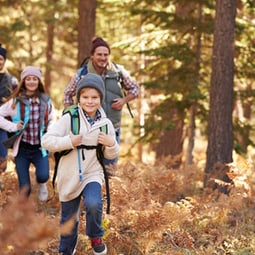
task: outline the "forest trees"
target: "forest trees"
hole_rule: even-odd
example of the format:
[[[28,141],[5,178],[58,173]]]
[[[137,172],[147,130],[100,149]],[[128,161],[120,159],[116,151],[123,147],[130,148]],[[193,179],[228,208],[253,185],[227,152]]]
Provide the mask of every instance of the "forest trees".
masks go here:
[[[212,69],[210,93],[210,101],[208,125],[208,139],[207,156],[205,172],[208,173],[213,170],[214,165],[218,162],[223,163],[228,163],[232,162],[233,138],[232,113],[233,111],[233,90],[234,68],[234,41],[235,27],[236,5],[236,1],[232,0],[216,0],[216,13],[214,33],[214,38],[212,60]],[[205,184],[207,184],[207,177],[205,180]]]
[[[208,77],[209,69],[207,64],[210,62],[211,48],[210,50],[213,21],[213,17],[209,11],[212,7],[208,1],[196,2],[198,1],[184,1],[176,3],[171,2],[166,9],[166,1],[159,1],[156,6],[152,7],[147,1],[141,1],[137,0],[133,12],[141,15],[146,36],[146,50],[144,50],[146,61],[146,68],[144,72],[150,74],[143,85],[152,92],[151,93],[155,98],[155,102],[150,113],[147,118],[145,124],[145,140],[155,144],[156,155],[157,159],[167,156],[172,156],[175,160],[174,164],[168,167],[180,167],[183,150],[183,145],[187,120],[194,124],[189,127],[194,128],[196,117],[205,118],[205,108],[204,99],[207,93],[203,93],[207,88],[209,82]],[[191,151],[192,154],[192,137],[190,137]]]
[[[89,54],[88,44],[94,34],[104,37],[111,46],[113,60],[125,66],[138,80],[142,86],[144,95],[139,106],[134,105],[134,114],[138,113],[141,105],[146,107],[143,124],[135,125],[128,118],[128,132],[123,131],[123,145],[127,141],[128,145],[138,140],[139,145],[149,147],[148,151],[157,157],[180,156],[187,155],[188,161],[192,164],[192,150],[197,144],[194,130],[199,131],[200,139],[207,140],[209,99],[213,36],[213,30],[215,18],[215,1],[209,0],[193,0],[173,1],[159,0],[152,5],[150,0],[119,1],[103,0],[94,1],[80,0],[69,1],[63,0],[29,1],[22,3],[16,0],[10,1],[0,0],[1,13],[6,14],[0,17],[0,35],[1,43],[9,50],[8,63],[9,71],[19,77],[20,70],[27,64],[39,65],[45,75],[45,83],[50,89],[51,96],[57,109],[63,108],[62,97],[63,91],[80,62]],[[237,6],[237,36],[235,40],[235,87],[234,96],[238,96],[238,104],[243,111],[244,121],[240,121],[239,116],[234,119],[234,149],[239,149],[243,143],[242,151],[246,152],[248,145],[252,144],[253,134],[252,126],[254,91],[254,38],[255,24],[254,1],[244,0],[239,0]],[[184,153],[183,142],[189,133],[189,154]],[[136,148],[133,144],[129,147],[137,160]],[[145,130],[144,137],[140,136],[140,130]],[[237,105],[234,97],[233,107]],[[204,145],[204,154],[206,149]]]
[[[158,1],[154,7],[150,6],[149,1],[136,0],[133,13],[141,15],[147,39],[146,50],[143,51],[146,59],[146,67],[144,72],[150,74],[144,85],[156,99],[145,122],[146,140],[153,144],[152,148],[156,150],[156,156],[176,155],[177,150],[183,154],[183,135],[186,127],[199,129],[200,134],[211,136],[207,154],[208,158],[206,169],[211,168],[216,161],[225,162],[231,162],[233,149],[240,149],[240,142],[245,140],[243,151],[247,151],[247,146],[252,143],[252,132],[246,132],[247,128],[251,129],[250,124],[236,120],[234,128],[232,122],[232,113],[237,99],[234,95],[234,73],[239,75],[235,77],[235,83],[240,86],[235,88],[235,93],[240,96],[241,106],[246,107],[242,109],[246,113],[247,103],[252,101],[254,96],[252,86],[254,80],[251,68],[255,61],[251,59],[253,51],[251,47],[254,43],[253,34],[249,31],[254,31],[254,3],[250,1],[238,1],[238,6],[235,1],[216,2],[234,9],[227,17],[222,11],[219,19],[223,19],[221,28],[215,18],[215,1],[170,1],[167,6],[166,1]],[[226,27],[224,23],[227,18],[231,19],[230,31],[225,35]],[[213,41],[214,37],[213,32],[215,24],[215,43],[214,48],[223,47],[215,50],[212,58]],[[235,13],[238,9],[238,26],[235,28]],[[213,77],[210,82],[212,62],[217,70],[213,70]],[[192,153],[192,132],[191,131],[189,152]],[[252,116],[253,106],[249,105],[249,116]],[[238,39],[234,38],[234,32],[238,27]],[[209,91],[213,102],[209,105],[208,95]],[[238,68],[234,69],[233,61],[234,57]],[[217,87],[210,91],[210,83]],[[238,48],[238,54],[234,55],[234,49]],[[189,155],[189,162],[192,162],[192,155]],[[247,88],[239,93],[239,88]],[[209,120],[213,122],[208,129]],[[222,63],[223,57],[228,60]],[[208,119],[209,108],[211,112]],[[249,60],[244,62],[243,58]],[[237,127],[239,133],[237,138]],[[244,18],[247,14],[248,19]],[[175,114],[170,116],[171,112]]]
[[[94,35],[95,37],[96,24],[95,26],[96,20],[96,9],[97,1],[95,0],[79,0],[78,11],[79,11],[78,30],[78,64],[80,65],[84,58],[90,56],[90,52],[91,42]]]

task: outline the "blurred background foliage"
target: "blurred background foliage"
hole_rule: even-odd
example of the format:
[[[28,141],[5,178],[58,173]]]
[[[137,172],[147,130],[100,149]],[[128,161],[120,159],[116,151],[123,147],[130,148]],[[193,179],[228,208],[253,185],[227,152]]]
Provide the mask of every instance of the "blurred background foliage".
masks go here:
[[[146,0],[97,0],[96,4],[95,35],[104,37],[112,47],[112,60],[125,66],[141,85],[140,98],[131,104],[135,117],[134,122],[130,117],[126,108],[124,109],[123,128],[123,140],[131,146],[122,154],[133,155],[140,160],[149,160],[149,155],[153,154],[157,158],[169,155],[183,155],[183,146],[190,127],[193,122],[200,137],[206,137],[209,99],[214,20],[215,12],[215,0],[160,0],[156,1]],[[52,98],[56,109],[62,110],[63,91],[80,63],[78,59],[78,37],[79,15],[78,7],[81,0],[48,0],[42,1],[36,0],[26,1],[14,0],[8,1],[0,0],[0,41],[8,51],[8,60],[7,65],[9,72],[19,77],[21,70],[27,65],[39,65],[45,74],[45,85]],[[237,153],[246,155],[249,146],[253,146],[254,137],[253,122],[254,81],[255,7],[254,1],[246,0],[237,0],[236,36],[235,41],[235,78],[234,82],[235,100],[233,115],[235,136],[234,146]],[[87,24],[83,29],[87,31],[92,24]],[[168,146],[172,138],[175,146]],[[192,155],[188,155],[185,160],[189,158],[192,164]],[[133,143],[138,149],[134,151]],[[163,136],[167,133],[168,140]]]

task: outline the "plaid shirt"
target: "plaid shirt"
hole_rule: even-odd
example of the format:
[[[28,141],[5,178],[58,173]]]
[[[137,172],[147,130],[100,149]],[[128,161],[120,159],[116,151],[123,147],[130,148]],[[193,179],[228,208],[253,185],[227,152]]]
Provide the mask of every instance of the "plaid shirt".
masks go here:
[[[32,98],[29,98],[29,105],[30,109],[29,120],[25,129],[22,137],[22,141],[28,143],[32,145],[36,145],[40,144],[40,138],[39,140],[40,134],[40,100],[38,97],[34,100],[34,102]]]
[[[86,118],[92,127],[95,123],[95,122],[101,119],[101,114],[99,110],[97,110],[96,113],[95,118],[93,119],[86,113],[84,111],[84,114]]]
[[[139,93],[139,86],[135,79],[131,77],[129,73],[124,68],[124,67],[118,65],[119,68],[122,75],[123,81],[123,87],[126,91],[129,95],[129,93],[135,95],[133,96],[137,97]],[[77,82],[80,78],[77,71],[76,73],[72,78],[70,82],[66,88],[64,92],[64,104],[72,104],[74,103],[73,98],[74,97],[76,93]],[[102,78],[104,78],[104,75],[102,75]]]

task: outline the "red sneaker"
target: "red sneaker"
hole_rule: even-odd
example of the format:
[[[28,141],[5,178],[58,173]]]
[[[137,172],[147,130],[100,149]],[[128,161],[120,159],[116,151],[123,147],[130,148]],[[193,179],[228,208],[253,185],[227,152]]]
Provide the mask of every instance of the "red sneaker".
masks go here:
[[[94,238],[92,239],[91,240],[91,247],[92,245],[94,255],[106,255],[107,253],[107,249],[106,245],[102,242],[101,238]]]

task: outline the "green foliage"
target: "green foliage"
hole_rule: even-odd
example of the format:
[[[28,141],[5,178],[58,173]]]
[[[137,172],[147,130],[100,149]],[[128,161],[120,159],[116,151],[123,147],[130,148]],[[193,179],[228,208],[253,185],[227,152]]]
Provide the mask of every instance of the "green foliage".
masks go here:
[[[197,107],[196,119],[200,129],[205,133],[207,122],[207,113],[208,109],[213,35],[214,24],[215,0],[160,0],[156,2],[151,0],[135,0],[131,1],[109,0],[99,0],[97,4],[96,34],[105,38],[111,46],[112,52],[112,59],[116,62],[124,65],[138,80],[145,89],[145,95],[144,99],[149,108],[145,113],[145,131],[153,133],[149,137],[159,136],[164,128],[173,127],[171,119],[164,120],[164,111],[170,107],[177,110],[180,118],[184,118],[187,125],[189,120],[189,109],[193,104]],[[0,1],[0,6],[1,14],[0,21],[0,34],[1,42],[8,50],[8,67],[9,71],[19,77],[20,72],[25,65],[32,64],[41,66],[44,72],[46,69],[51,71],[51,95],[57,108],[61,110],[63,91],[77,67],[77,54],[78,0],[55,0],[23,2],[18,0]],[[255,66],[253,57],[255,48],[254,1],[246,0],[240,0],[238,4],[236,27],[235,78],[235,91],[243,91],[242,102],[245,103],[253,96],[244,92],[252,89],[255,76],[254,71]],[[54,25],[52,63],[46,63],[48,32],[48,25]],[[253,139],[251,131],[249,139],[251,144]],[[151,101],[151,97],[161,99]],[[157,132],[153,132],[152,128],[156,128]]]
[[[192,104],[196,104],[200,110],[198,114],[206,114],[203,103],[205,96],[202,92],[207,85],[208,80],[201,76],[205,67],[204,63],[208,62],[207,53],[208,49],[202,47],[198,49],[198,38],[202,38],[203,34],[207,35],[212,32],[213,22],[213,17],[207,13],[202,21],[198,23],[198,15],[197,11],[199,6],[197,0],[187,5],[194,8],[188,8],[187,13],[178,12],[176,6],[183,6],[187,1],[178,2],[175,7],[174,1],[168,1],[168,5],[165,1],[158,1],[156,5],[150,5],[150,1],[135,1],[135,3],[131,8],[131,13],[135,15],[140,15],[145,32],[144,41],[145,39],[145,48],[140,53],[145,55],[146,63],[145,69],[143,72],[145,77],[143,85],[154,94],[166,96],[157,104],[151,105],[151,112],[146,116],[145,129],[147,133],[153,133],[144,137],[156,139],[162,134],[157,131],[151,131],[156,128],[162,131],[173,127],[171,118],[165,118],[166,112],[170,109],[176,109],[179,114],[179,118],[186,118],[185,115]],[[198,50],[201,50],[200,57],[198,54]],[[153,122],[158,123],[153,126]],[[209,40],[204,40],[205,43]]]
[[[206,130],[208,107],[208,95],[210,80],[210,69],[214,22],[214,15],[215,1],[157,1],[157,3],[152,5],[150,0],[136,0],[130,9],[132,15],[140,15],[144,31],[143,38],[145,45],[144,49],[139,52],[145,56],[146,62],[145,69],[142,71],[145,78],[143,84],[147,90],[151,91],[153,95],[165,95],[159,103],[150,105],[151,107],[150,113],[146,115],[145,128],[146,132],[152,132],[152,134],[144,136],[155,139],[155,134],[158,138],[162,132],[168,126],[162,122],[172,123],[171,118],[164,121],[164,110],[175,108],[181,113],[186,113],[178,116],[188,119],[188,109],[194,103],[198,109],[196,117],[204,125],[199,128]],[[235,82],[238,84],[237,91],[240,87],[248,89],[252,85],[254,78],[254,60],[253,56],[254,48],[254,11],[251,1],[243,1],[239,6],[238,16],[236,26],[236,57]],[[247,141],[247,145],[253,145],[251,134],[243,125],[239,127],[235,121],[236,129]],[[246,151],[246,147],[242,149],[236,142],[235,150],[239,153]],[[247,93],[246,97],[242,97],[243,104],[252,97],[251,93]],[[172,101],[166,108],[164,104],[170,97]],[[157,131],[153,133],[152,129],[157,127]],[[244,126],[250,127],[250,122]],[[199,41],[200,39],[201,45],[199,50]],[[201,6],[201,13],[198,12]],[[155,121],[155,126],[151,123]],[[245,19],[244,14],[247,15]]]
[[[234,132],[234,148],[235,152],[243,156],[245,156],[246,155],[248,146],[250,146],[254,147],[255,145],[254,141],[249,137],[251,137],[251,133],[254,132],[254,129],[252,125],[247,121],[241,121],[237,118],[234,118],[233,120]]]

